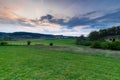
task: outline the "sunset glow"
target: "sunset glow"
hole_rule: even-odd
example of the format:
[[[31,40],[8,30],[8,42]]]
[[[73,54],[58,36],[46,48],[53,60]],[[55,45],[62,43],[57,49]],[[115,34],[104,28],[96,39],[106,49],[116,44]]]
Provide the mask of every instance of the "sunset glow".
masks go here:
[[[82,34],[87,35],[92,31],[110,27],[118,25],[120,25],[120,19],[119,21],[120,15],[120,0],[91,0],[93,1],[89,0],[0,0],[0,32],[13,32],[20,31],[40,33],[51,34],[58,34],[71,36],[79,36]],[[41,25],[44,23],[40,23],[45,20],[48,21],[48,25]]]

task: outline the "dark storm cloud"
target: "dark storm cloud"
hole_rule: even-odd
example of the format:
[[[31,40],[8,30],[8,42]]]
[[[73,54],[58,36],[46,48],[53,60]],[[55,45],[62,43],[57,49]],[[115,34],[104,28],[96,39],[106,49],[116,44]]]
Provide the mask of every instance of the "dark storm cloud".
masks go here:
[[[101,20],[102,20],[102,22],[117,23],[120,23],[120,9],[117,9],[119,10],[115,12],[111,12],[101,17],[95,19],[96,21]]]
[[[100,12],[98,11],[94,11],[84,14],[80,16],[75,16],[71,18],[66,22],[65,19],[61,18],[62,19],[57,19],[52,15],[49,14],[45,16],[43,16],[39,19],[42,20],[47,19],[49,22],[61,25],[69,26],[67,27],[70,28],[77,26],[90,25],[91,26],[95,25],[93,26],[104,26],[108,24],[115,23],[120,23],[120,9],[117,9],[117,11],[111,11],[108,13],[101,16],[99,16],[95,18],[91,19],[91,15],[95,15],[95,14]]]

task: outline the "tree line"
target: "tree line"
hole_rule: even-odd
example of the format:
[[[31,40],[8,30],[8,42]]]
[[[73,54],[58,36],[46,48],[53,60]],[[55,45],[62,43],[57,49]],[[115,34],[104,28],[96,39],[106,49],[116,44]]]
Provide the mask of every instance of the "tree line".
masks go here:
[[[106,29],[102,29],[98,31],[94,31],[89,34],[88,38],[93,41],[100,40],[105,37],[107,36],[111,36],[120,35],[120,26],[114,26],[114,27]]]
[[[107,42],[103,39],[107,37],[119,36],[120,34],[120,26],[115,26],[117,27],[114,27],[106,29],[102,29],[98,31],[94,31],[90,33],[88,37],[84,37],[84,35],[81,35],[81,36],[77,38],[76,43],[78,45],[90,46],[92,48],[107,49],[116,50],[120,50],[120,41],[115,41],[113,38],[112,42]]]

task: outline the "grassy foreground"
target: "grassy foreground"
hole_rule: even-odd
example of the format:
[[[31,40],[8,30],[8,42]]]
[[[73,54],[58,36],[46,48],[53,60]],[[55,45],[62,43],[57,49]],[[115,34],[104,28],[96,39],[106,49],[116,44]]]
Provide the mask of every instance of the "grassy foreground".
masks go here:
[[[120,80],[120,59],[112,58],[101,56],[92,56],[88,55],[76,54],[73,52],[60,51],[48,50],[44,50],[36,48],[24,46],[1,46],[0,49],[0,80]]]

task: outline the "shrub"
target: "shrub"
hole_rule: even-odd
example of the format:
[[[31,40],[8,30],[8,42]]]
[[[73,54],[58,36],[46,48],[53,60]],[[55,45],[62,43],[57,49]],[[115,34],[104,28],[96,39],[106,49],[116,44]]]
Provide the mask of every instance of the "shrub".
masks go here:
[[[27,41],[27,45],[30,45],[31,43],[31,41]]]
[[[84,40],[80,40],[82,41],[78,41],[76,42],[78,46],[79,45],[90,46],[92,43],[92,41]]]
[[[116,50],[120,50],[120,41],[116,41],[114,42],[93,42],[91,46],[91,48],[95,48],[106,49]]]
[[[101,48],[101,42],[96,41],[91,44],[91,48]]]
[[[101,48],[104,49],[111,49],[111,42],[102,42],[101,44]]]
[[[86,41],[82,43],[84,44],[83,45],[85,46],[89,46],[93,43],[90,41]]]
[[[51,46],[53,46],[53,43],[48,44]]]
[[[6,42],[0,42],[1,47],[2,46],[7,45],[9,44]]]
[[[117,42],[112,42],[111,46],[109,47],[113,50],[120,50],[120,41],[115,41]]]

